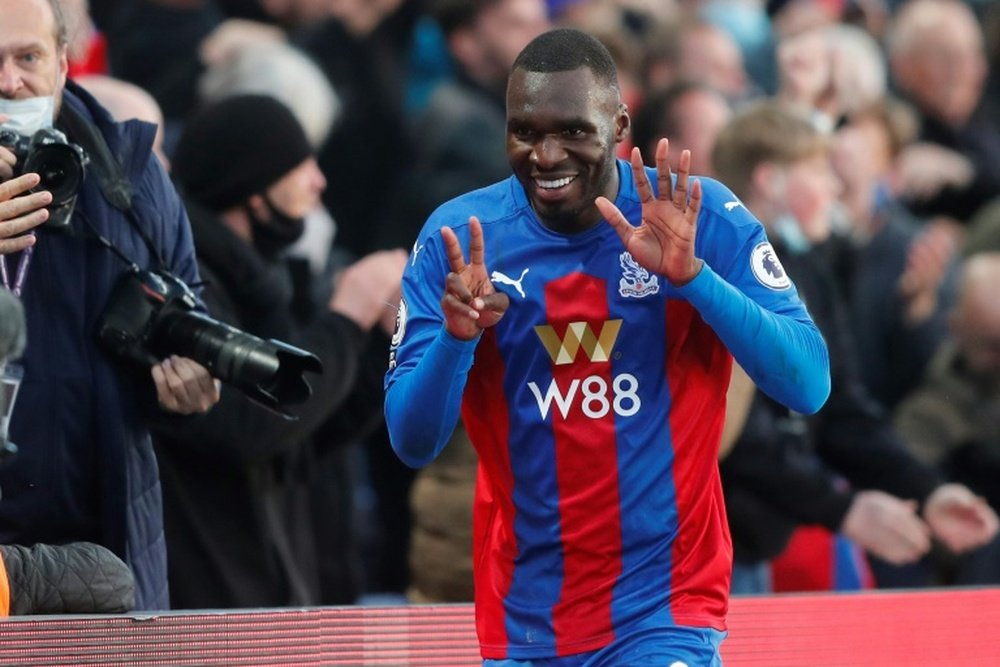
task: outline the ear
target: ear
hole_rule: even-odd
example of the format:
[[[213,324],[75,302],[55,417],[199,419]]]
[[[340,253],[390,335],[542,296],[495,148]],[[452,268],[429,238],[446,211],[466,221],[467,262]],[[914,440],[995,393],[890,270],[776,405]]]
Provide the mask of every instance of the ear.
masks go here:
[[[65,86],[68,75],[68,47],[65,45],[59,49],[58,58],[59,67],[57,76],[58,82],[56,90],[61,91]]]
[[[615,121],[615,143],[621,143],[629,136],[631,128],[631,119],[629,114],[627,104],[620,103],[616,112]]]

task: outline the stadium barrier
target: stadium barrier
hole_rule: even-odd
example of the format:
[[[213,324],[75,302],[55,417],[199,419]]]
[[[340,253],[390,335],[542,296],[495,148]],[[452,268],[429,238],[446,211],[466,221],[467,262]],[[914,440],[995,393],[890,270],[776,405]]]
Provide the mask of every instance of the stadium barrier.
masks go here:
[[[147,615],[19,617],[0,620],[0,665],[121,666],[311,666],[472,667],[480,665],[471,605],[414,605],[383,607],[344,607],[226,611],[173,612]],[[733,598],[729,618],[730,634],[722,649],[726,667],[890,667],[1000,666],[1000,589],[935,589],[899,592],[881,591],[852,594],[797,594]]]

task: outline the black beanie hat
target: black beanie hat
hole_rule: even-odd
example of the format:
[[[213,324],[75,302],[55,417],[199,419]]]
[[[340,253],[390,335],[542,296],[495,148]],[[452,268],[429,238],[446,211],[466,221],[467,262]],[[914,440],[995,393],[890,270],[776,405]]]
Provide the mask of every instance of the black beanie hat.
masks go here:
[[[171,171],[186,195],[214,211],[223,211],[244,201],[254,194],[261,193],[300,164],[314,153],[301,125],[287,106],[269,95],[240,94],[227,97],[202,109],[186,122],[171,162]]]

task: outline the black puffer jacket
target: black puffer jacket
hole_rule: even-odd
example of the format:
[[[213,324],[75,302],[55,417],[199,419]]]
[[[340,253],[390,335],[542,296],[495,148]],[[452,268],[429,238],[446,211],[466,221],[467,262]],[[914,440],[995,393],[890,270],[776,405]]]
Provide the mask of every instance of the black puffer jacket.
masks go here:
[[[314,434],[334,413],[357,384],[360,359],[368,337],[351,321],[322,307],[307,314],[295,304],[308,300],[309,285],[296,289],[285,261],[267,261],[204,208],[188,203],[201,272],[207,282],[202,295],[212,317],[264,339],[275,338],[315,353],[324,365],[322,375],[308,374],[313,396],[306,403],[292,408],[299,418],[291,422],[255,404],[235,387],[224,385],[220,402],[204,417],[160,426],[154,433],[164,491],[164,513],[168,548],[171,602],[173,608],[232,608],[314,604],[317,587],[307,482],[316,452]],[[381,403],[376,399],[374,409],[380,411]],[[357,422],[368,418],[358,412]]]

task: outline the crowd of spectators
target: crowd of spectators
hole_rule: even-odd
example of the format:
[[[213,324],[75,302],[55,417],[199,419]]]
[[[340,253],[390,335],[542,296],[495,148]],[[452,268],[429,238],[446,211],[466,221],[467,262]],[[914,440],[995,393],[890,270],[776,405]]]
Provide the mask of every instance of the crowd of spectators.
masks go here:
[[[363,602],[379,594],[417,601],[471,600],[471,500],[477,460],[460,427],[447,456],[416,474],[396,460],[378,412],[402,266],[426,217],[448,198],[506,177],[504,96],[507,74],[521,48],[552,25],[578,26],[598,37],[615,57],[634,131],[619,147],[623,158],[634,144],[651,158],[657,138],[668,136],[673,157],[690,148],[693,174],[718,177],[761,219],[808,306],[823,311],[823,333],[844,351],[832,403],[811,422],[751,391],[731,393],[731,448],[720,455],[738,563],[748,569],[741,590],[763,592],[782,587],[767,565],[788,547],[793,526],[823,525],[831,536],[867,551],[856,586],[1000,584],[1000,542],[977,548],[945,517],[947,504],[982,497],[1000,504],[1000,326],[996,294],[1000,241],[1000,5],[978,0],[89,0],[61,0],[68,30],[69,77],[120,120],[143,118],[159,125],[155,154],[181,187],[210,311],[263,337],[321,340],[329,373],[297,427],[282,424],[223,388],[221,403],[191,424],[167,420],[153,429],[164,489],[171,604],[179,608]],[[280,212],[303,221],[299,235],[277,239],[216,222],[236,207],[243,227],[275,215],[276,202],[255,196],[307,162],[307,206]],[[258,565],[222,580],[241,553]],[[752,144],[778,124],[773,154]],[[816,210],[802,200],[812,187],[828,199]],[[347,289],[369,296],[364,306],[343,303]],[[797,132],[810,144],[803,152],[789,144]],[[783,465],[798,472],[792,477],[772,477]],[[737,367],[732,386],[747,388]],[[796,491],[780,498],[768,485]],[[226,178],[233,171],[253,185]]]

